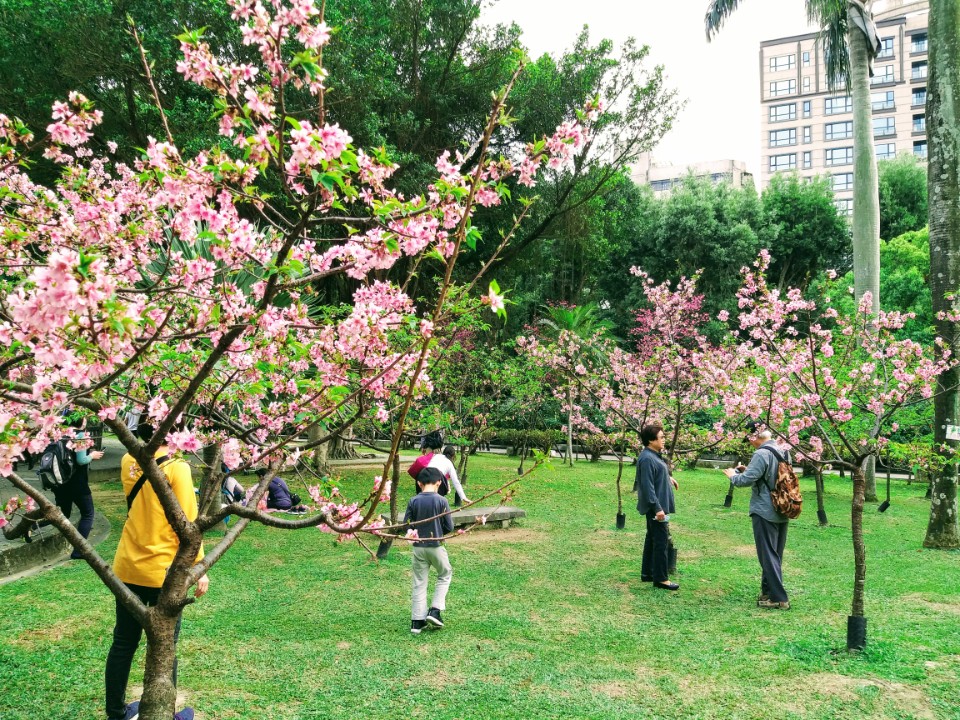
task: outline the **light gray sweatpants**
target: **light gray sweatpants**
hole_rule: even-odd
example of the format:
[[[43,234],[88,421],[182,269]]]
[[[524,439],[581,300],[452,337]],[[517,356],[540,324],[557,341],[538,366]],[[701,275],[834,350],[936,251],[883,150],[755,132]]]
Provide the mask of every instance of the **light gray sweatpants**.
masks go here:
[[[437,578],[432,602],[430,606],[442,611],[445,610],[445,599],[453,574],[445,547],[423,547],[413,546],[412,565],[412,620],[424,620],[427,616],[428,608],[426,601],[430,567],[436,568]]]

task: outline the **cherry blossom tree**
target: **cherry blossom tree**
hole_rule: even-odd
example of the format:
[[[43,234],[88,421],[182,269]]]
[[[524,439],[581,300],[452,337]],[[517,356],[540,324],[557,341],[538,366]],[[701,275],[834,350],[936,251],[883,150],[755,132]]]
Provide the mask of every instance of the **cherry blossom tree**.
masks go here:
[[[200,30],[181,34],[181,74],[214,93],[221,144],[187,158],[170,135],[149,141],[140,160],[128,167],[91,143],[101,113],[79,93],[56,105],[45,134],[36,137],[18,120],[0,115],[0,376],[0,472],[14,484],[64,536],[145,628],[148,639],[141,719],[156,720],[174,714],[173,629],[191,586],[218,562],[252,521],[287,530],[314,527],[350,540],[362,532],[388,536],[396,532],[378,514],[412,401],[432,389],[427,369],[435,328],[449,320],[453,297],[478,286],[454,287],[452,276],[457,257],[473,248],[482,231],[471,222],[475,207],[498,205],[509,195],[503,180],[514,175],[521,186],[532,186],[540,167],[561,168],[585,141],[586,127],[602,110],[597,104],[563,123],[553,136],[532,142],[516,157],[490,157],[490,139],[510,120],[504,107],[511,84],[495,95],[484,134],[469,139],[471,166],[447,152],[437,159],[437,178],[417,196],[407,198],[389,188],[395,166],[383,151],[355,148],[346,129],[326,122],[322,52],[332,35],[313,0],[228,0],[245,44],[257,51],[258,63],[235,63],[211,48]],[[62,423],[67,407],[100,418],[142,468],[180,542],[156,606],[145,608],[50,501],[15,472],[12,465],[26,451],[37,453],[53,440],[73,435]],[[310,486],[315,511],[294,521],[262,512],[266,486],[278,470],[362,418],[394,423],[390,454],[366,497],[351,501]],[[188,520],[153,456],[162,443],[180,455],[217,447],[195,521]],[[244,505],[209,503],[219,491],[221,459],[237,472],[259,465],[269,468]],[[413,271],[438,275],[437,292],[419,308],[399,285],[381,279],[402,258],[411,258]],[[322,307],[313,296],[313,283],[340,274],[355,287],[351,305]],[[119,418],[120,410],[133,403],[157,429],[152,441],[140,442]],[[59,181],[50,187],[35,184],[27,169],[36,152],[60,167]],[[228,514],[240,519],[194,564],[205,534]],[[314,98],[308,112],[294,112],[288,100],[296,94]],[[492,285],[484,298],[493,309],[502,308],[503,295]],[[325,432],[304,445],[296,437],[320,426]]]
[[[771,258],[765,250],[751,268],[744,268],[744,285],[738,294],[740,311],[737,354],[747,363],[750,379],[727,392],[724,403],[727,416],[760,419],[801,458],[821,466],[838,466],[849,470],[853,478],[851,517],[855,567],[851,613],[848,622],[847,649],[862,649],[866,639],[865,595],[866,555],[863,528],[863,513],[865,489],[864,460],[880,455],[898,428],[897,415],[910,406],[932,400],[938,376],[955,364],[948,349],[938,337],[931,349],[910,340],[897,340],[896,333],[911,316],[897,312],[873,313],[871,295],[865,292],[852,315],[843,316],[834,308],[829,294],[817,300],[806,299],[798,288],[782,293],[769,287],[764,276]],[[827,292],[841,292],[843,288],[827,283]]]

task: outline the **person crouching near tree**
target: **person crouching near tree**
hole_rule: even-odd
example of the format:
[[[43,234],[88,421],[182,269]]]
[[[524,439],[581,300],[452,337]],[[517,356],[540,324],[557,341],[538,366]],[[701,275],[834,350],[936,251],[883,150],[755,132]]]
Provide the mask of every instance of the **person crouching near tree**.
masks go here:
[[[409,500],[403,521],[411,531],[415,531],[418,539],[412,545],[412,588],[411,633],[418,634],[426,627],[441,628],[445,626],[440,613],[445,610],[445,600],[453,574],[442,537],[453,532],[454,526],[447,500],[438,494],[438,489],[443,479],[442,473],[435,468],[427,467],[419,473],[416,479],[421,492]],[[426,601],[429,577],[429,571],[432,566],[437,571],[437,577],[432,602],[428,612]]]

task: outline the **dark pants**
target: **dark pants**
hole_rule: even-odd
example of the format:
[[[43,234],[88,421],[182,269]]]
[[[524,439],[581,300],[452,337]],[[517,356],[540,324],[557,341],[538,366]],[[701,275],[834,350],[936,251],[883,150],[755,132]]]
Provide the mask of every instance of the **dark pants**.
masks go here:
[[[73,504],[77,506],[81,513],[80,520],[77,525],[77,530],[84,538],[88,538],[94,522],[95,509],[91,493],[87,485],[77,488],[70,484],[53,489],[55,503],[67,519],[71,518]],[[42,527],[50,525],[49,520],[38,523]]]
[[[789,522],[772,523],[756,515],[751,516],[758,559],[762,569],[761,592],[775,602],[788,602],[788,597],[783,585],[782,574],[782,560],[786,542]]]
[[[668,578],[669,522],[660,522],[655,519],[655,511],[646,513],[646,533],[642,559],[641,576],[642,580],[651,580],[656,583],[666,583]]]
[[[105,676],[106,698],[106,711],[108,719],[123,718],[126,710],[126,690],[133,658],[142,636],[142,627],[121,602],[116,600],[116,623],[113,633],[113,642],[107,656]],[[126,584],[128,588],[148,606],[156,605],[161,589],[130,584]],[[178,640],[182,618],[178,618],[175,630],[174,641]],[[173,681],[175,686],[177,679],[177,661],[174,660]]]

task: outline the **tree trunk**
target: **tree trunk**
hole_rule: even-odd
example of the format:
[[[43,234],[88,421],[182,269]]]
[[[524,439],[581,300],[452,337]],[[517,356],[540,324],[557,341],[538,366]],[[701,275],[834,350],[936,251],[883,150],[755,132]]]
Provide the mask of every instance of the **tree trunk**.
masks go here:
[[[573,409],[572,408],[572,387],[568,386],[567,396],[568,410],[567,437],[566,457],[565,461],[571,468],[573,465],[572,440],[573,439],[572,424]]]
[[[852,536],[855,566],[853,597],[851,615],[855,617],[864,617],[864,599],[866,568],[866,556],[863,531],[864,486],[865,480],[861,464],[852,471],[853,479],[853,493],[851,519]]]
[[[934,317],[943,312],[956,314],[960,304],[954,295],[960,288],[960,136],[960,0],[931,0],[929,16],[929,69],[926,120],[928,147],[929,242],[931,261],[930,277]],[[923,545],[930,548],[960,548],[960,529],[958,525],[958,479],[956,462],[950,462],[932,476],[930,517]],[[960,396],[956,385],[960,382],[960,372],[955,368],[939,377],[935,406],[934,445],[956,447],[958,442],[946,440],[946,425],[960,425]],[[949,319],[936,321],[936,332],[946,340],[954,355],[960,350],[957,323]]]
[[[400,478],[400,458],[399,453],[394,456],[392,467],[392,481],[390,493],[389,511],[390,513],[390,524],[395,526],[398,522],[398,497]],[[386,558],[392,546],[393,538],[387,538],[380,541],[376,554],[377,560],[382,560]]]
[[[872,297],[871,313],[876,316],[880,308],[880,245],[879,228],[880,222],[878,176],[875,155],[869,73],[869,51],[867,35],[857,29],[854,19],[855,12],[851,3],[848,7],[848,42],[850,53],[850,70],[854,136],[854,171],[852,236],[855,295],[858,302],[867,291]],[[868,465],[865,469],[865,500],[877,501],[875,467],[872,456]]]
[[[140,720],[169,720],[176,711],[176,697],[177,693],[173,678],[173,671],[176,654],[174,635],[177,618],[162,613],[159,605],[151,609],[145,631],[147,642],[143,688],[139,716]]]
[[[347,430],[341,435],[336,435],[331,439],[329,451],[329,457],[333,459],[356,459],[358,455],[352,443],[348,442],[352,436],[352,428]]]
[[[816,489],[817,503],[818,508],[817,512],[819,524],[823,526],[827,525],[827,518],[824,506],[824,491],[823,472],[822,467],[816,466],[814,469],[814,476]]]
[[[218,485],[223,481],[218,467],[215,468],[220,448],[215,445],[207,445],[203,450],[203,478],[200,484],[200,497],[204,500],[203,506],[197,509],[201,515],[212,515],[219,510],[222,499],[219,487],[209,489],[205,489],[209,483],[214,482]],[[226,524],[221,522],[214,526],[214,530],[226,530]]]
[[[328,472],[329,468],[328,462],[330,442],[326,442],[312,449],[312,466],[317,472],[324,473]],[[322,435],[323,429],[318,425],[314,425],[308,431],[308,441],[312,443],[318,441]]]
[[[880,261],[879,244],[879,205],[878,180],[872,122],[872,108],[870,95],[868,42],[866,36],[856,28],[853,18],[854,10],[848,6],[848,42],[850,50],[850,69],[854,135],[854,173],[852,235],[855,296],[858,300],[867,292],[872,293],[872,311],[875,315],[879,310],[880,301],[879,294]]]
[[[876,460],[874,456],[870,456],[864,460],[863,470],[865,481],[865,502],[878,502],[879,498],[877,494],[876,473]]]

